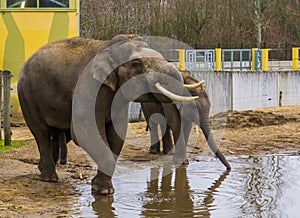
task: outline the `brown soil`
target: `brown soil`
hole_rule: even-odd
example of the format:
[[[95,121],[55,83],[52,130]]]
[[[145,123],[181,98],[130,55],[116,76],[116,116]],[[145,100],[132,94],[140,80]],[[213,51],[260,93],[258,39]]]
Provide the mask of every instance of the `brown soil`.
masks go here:
[[[40,180],[37,165],[39,159],[38,150],[31,134],[26,126],[19,124],[11,129],[13,133],[12,138],[29,140],[26,146],[6,152],[0,153],[0,217],[68,217],[77,213],[73,206],[80,194],[80,190],[76,188],[78,184],[84,183],[89,183],[96,170],[93,163],[83,150],[71,143],[68,144],[69,150],[68,161],[67,165],[63,166],[58,164],[57,171],[60,178],[60,183],[47,183]],[[230,111],[225,113],[221,113],[211,117],[212,127],[215,139],[219,145],[220,149],[226,156],[233,155],[261,155],[282,154],[299,155],[300,147],[300,106],[294,106],[290,107],[278,107],[244,111]],[[156,155],[148,154],[149,142],[149,134],[145,131],[146,127],[145,122],[130,123],[125,145],[122,151],[122,157],[133,161],[146,161],[158,158],[162,154]],[[207,147],[205,140],[198,128],[194,125],[189,142],[188,151],[189,158],[194,158],[200,155],[213,155]]]

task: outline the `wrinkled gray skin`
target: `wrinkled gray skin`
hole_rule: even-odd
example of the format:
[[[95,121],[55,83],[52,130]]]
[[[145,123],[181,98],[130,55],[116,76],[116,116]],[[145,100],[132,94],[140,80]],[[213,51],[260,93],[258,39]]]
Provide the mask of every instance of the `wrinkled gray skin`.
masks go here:
[[[173,103],[145,102],[141,103],[142,109],[150,131],[150,138],[151,140],[150,153],[160,153],[160,143],[158,133],[158,125],[160,125],[162,131],[163,153],[169,153],[173,148],[173,143],[170,130],[173,132],[173,138],[175,146],[175,162],[179,162],[185,159],[184,163],[188,163],[186,156],[186,148],[192,125],[194,121],[201,129],[207,141],[209,146],[216,155],[226,167],[229,171],[231,168],[229,164],[218,148],[211,132],[209,116],[210,106],[210,101],[205,88],[201,87],[189,91],[192,96],[199,96],[199,99],[194,102],[182,103],[179,109]],[[191,76],[189,72],[183,70],[182,74],[185,84],[194,84],[199,82]],[[157,113],[165,117],[165,122],[160,122],[164,119],[154,119],[150,116]],[[179,156],[181,160],[177,160]]]
[[[125,116],[120,117],[119,125],[121,133],[117,134],[112,123],[111,106],[114,96],[122,85],[130,79],[142,74],[150,75],[147,80],[139,81],[134,85],[134,91],[149,92],[155,91],[154,82],[160,81],[164,87],[174,91],[174,84],[168,84],[168,81],[161,81],[163,76],[168,75],[180,82],[182,87],[182,77],[178,70],[161,58],[145,58],[142,53],[147,52],[147,56],[162,57],[158,52],[148,48],[147,44],[138,36],[126,35],[119,35],[108,41],[103,41],[80,38],[67,39],[47,45],[38,50],[25,64],[20,74],[18,85],[18,95],[24,118],[36,140],[40,154],[39,168],[42,180],[53,182],[59,181],[55,168],[60,154],[62,163],[66,163],[66,143],[72,139],[76,142],[75,135],[71,135],[72,131],[72,102],[76,84],[83,72],[88,79],[97,78],[102,85],[97,94],[95,105],[95,114],[98,131],[103,139],[104,143],[95,146],[99,148],[109,148],[115,155],[113,160],[102,159],[102,166],[98,166],[97,174],[92,181],[92,190],[94,194],[106,195],[114,193],[114,189],[111,180],[117,158],[124,143],[123,138],[126,134],[128,117],[127,118],[128,102],[134,100],[141,102],[148,101],[170,102],[169,98],[157,93],[145,94],[136,99],[124,99],[124,105],[118,113]],[[106,165],[112,172],[104,173],[98,169]],[[89,90],[89,85],[85,85],[84,90]],[[152,76],[152,72],[159,72],[156,76]],[[103,157],[111,155],[103,153]],[[131,61],[130,57],[137,57]],[[118,43],[119,47],[113,47]]]

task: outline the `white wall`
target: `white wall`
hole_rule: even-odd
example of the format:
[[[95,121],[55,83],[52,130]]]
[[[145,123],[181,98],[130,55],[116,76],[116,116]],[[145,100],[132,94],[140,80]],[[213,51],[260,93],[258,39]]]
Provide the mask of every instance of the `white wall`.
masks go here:
[[[282,106],[295,105],[300,105],[300,71],[290,71],[284,72],[278,72],[278,76],[279,82],[278,81],[279,87],[278,91],[280,92],[281,90],[282,94]]]

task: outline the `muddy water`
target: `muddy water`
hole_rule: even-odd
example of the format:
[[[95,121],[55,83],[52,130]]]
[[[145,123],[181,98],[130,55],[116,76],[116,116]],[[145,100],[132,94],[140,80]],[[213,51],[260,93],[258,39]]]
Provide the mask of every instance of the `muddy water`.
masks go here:
[[[175,168],[171,165],[163,166],[159,164],[153,167],[153,163],[149,164],[145,163],[133,164],[131,162],[121,161],[113,181],[116,191],[113,197],[102,197],[95,200],[90,194],[90,184],[77,187],[82,190],[82,195],[76,204],[78,216],[87,217],[207,217],[297,217],[300,206],[300,156],[268,156],[266,157],[240,157],[228,158],[233,168],[230,172],[224,171],[224,167],[215,159],[202,157],[193,161],[186,167]]]

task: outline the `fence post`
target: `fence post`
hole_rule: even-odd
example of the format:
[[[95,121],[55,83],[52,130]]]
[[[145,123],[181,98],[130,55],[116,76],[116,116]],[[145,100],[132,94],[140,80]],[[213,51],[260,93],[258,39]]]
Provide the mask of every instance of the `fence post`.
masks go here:
[[[7,146],[11,145],[11,123],[10,119],[11,113],[10,96],[11,84],[11,72],[6,70],[4,70],[3,72],[2,70],[3,84],[3,94],[4,98],[3,109],[3,119],[4,137],[4,145]]]
[[[177,50],[179,54],[179,68],[177,68],[181,71],[184,71],[185,69],[185,50],[183,49],[179,49]]]
[[[252,48],[252,63],[250,64],[252,64],[251,68],[253,71],[256,70],[255,63],[255,53],[257,49],[258,48]]]
[[[292,48],[292,69],[294,70],[298,70],[299,68],[299,63],[298,65],[299,59],[299,52],[300,48]]]
[[[271,49],[262,49],[262,70],[264,71],[268,71],[270,70],[268,62],[269,60],[269,50]]]
[[[216,48],[215,51],[216,57],[215,55],[216,61],[215,59],[216,64],[215,69],[217,71],[222,71],[222,49],[220,48]]]

